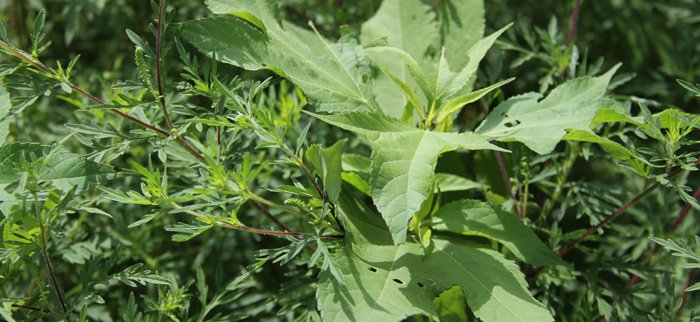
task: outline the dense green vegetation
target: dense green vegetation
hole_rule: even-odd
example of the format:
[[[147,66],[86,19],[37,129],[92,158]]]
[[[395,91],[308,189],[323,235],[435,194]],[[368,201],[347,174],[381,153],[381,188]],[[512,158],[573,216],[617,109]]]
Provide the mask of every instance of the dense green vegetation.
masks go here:
[[[695,270],[700,262],[696,212],[700,195],[697,104],[700,91],[700,4],[692,0],[656,1],[378,0],[364,1],[310,0],[107,1],[103,0],[36,1],[7,0],[0,7],[0,321],[230,321],[234,320],[387,321],[696,321]]]

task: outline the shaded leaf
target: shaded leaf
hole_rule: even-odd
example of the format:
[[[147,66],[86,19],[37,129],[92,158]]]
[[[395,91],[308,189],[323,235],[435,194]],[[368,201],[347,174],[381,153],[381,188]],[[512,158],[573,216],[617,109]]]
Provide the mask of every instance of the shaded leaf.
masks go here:
[[[325,272],[321,274],[317,294],[318,306],[324,321],[400,321],[412,315],[423,314],[436,318],[438,312],[432,300],[442,292],[456,285],[460,286],[464,292],[469,306],[477,317],[484,321],[554,321],[549,312],[529,294],[524,277],[518,270],[518,266],[507,260],[499,253],[470,242],[434,238],[434,252],[426,256],[419,244],[411,242],[398,246],[384,246],[361,244],[346,245],[332,256],[344,277],[345,286],[338,284]]]
[[[481,236],[499,241],[519,258],[533,265],[561,265],[565,264],[561,259],[554,255],[552,251],[536,237],[532,230],[527,227],[514,215],[484,202],[473,200],[462,200],[443,205],[432,218],[430,225],[433,230],[450,232],[467,235]]]

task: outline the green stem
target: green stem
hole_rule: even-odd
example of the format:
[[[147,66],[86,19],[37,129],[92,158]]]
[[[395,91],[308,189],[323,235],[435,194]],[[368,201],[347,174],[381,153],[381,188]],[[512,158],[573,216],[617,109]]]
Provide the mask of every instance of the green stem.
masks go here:
[[[102,105],[108,105],[106,102],[89,93],[68,80],[67,79],[63,79],[53,70],[42,63],[28,56],[22,51],[17,49],[5,42],[0,40],[0,48],[7,52],[9,54],[29,64],[35,68],[47,74],[47,77],[59,80],[67,85],[79,94],[87,98],[94,103]],[[123,112],[116,108],[113,108],[108,110],[126,120],[152,131],[165,137],[170,137],[172,133],[142,121]],[[181,136],[177,136],[176,141],[191,154],[199,160],[203,160],[205,158],[187,143]]]
[[[220,227],[228,229],[238,230],[257,234],[273,236],[291,237],[300,238],[307,234],[306,233],[287,231],[277,231],[260,229],[251,227],[241,224],[234,224],[224,221],[220,221],[215,224]],[[203,221],[207,221],[207,216],[191,210],[187,210],[186,213],[195,217]],[[345,237],[342,235],[335,235],[328,234],[319,236],[322,238],[341,239]],[[177,209],[181,209],[183,207],[171,202],[171,206]]]
[[[562,171],[558,174],[557,179],[557,184],[549,200],[544,204],[546,205],[542,210],[538,219],[538,222],[542,222],[543,219],[552,214],[553,210],[556,203],[560,197],[563,190],[563,188],[567,181],[568,176],[575,162],[578,157],[578,153],[580,149],[578,144],[572,141],[570,150],[568,156],[564,163]]]
[[[168,126],[171,131],[174,129],[174,125],[171,119],[167,110],[162,78],[162,66],[161,49],[162,45],[161,41],[162,37],[161,38],[164,15],[165,0],[159,0],[159,10],[158,19],[156,27],[156,42],[155,46],[156,74],[156,82],[158,93],[158,101],[164,115],[164,119],[165,119]]]
[[[36,191],[31,192],[33,195],[36,215],[39,222],[40,234],[41,249],[41,253],[45,263],[46,268],[50,276],[51,281],[55,291],[61,307],[65,315],[67,315],[68,311],[66,303],[60,287],[51,261],[48,253],[46,239],[46,228],[44,223],[44,219],[42,215],[41,205]]]

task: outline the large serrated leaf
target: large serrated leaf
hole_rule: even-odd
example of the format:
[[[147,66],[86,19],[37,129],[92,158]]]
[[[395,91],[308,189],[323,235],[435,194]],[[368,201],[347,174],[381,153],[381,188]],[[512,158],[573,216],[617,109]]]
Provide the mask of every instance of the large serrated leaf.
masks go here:
[[[462,288],[469,306],[477,317],[484,321],[554,321],[549,312],[529,294],[524,277],[515,263],[508,261],[499,253],[470,242],[453,239],[433,239],[434,250],[426,256],[423,249],[418,243],[410,242],[399,246],[347,245],[333,255],[333,261],[342,273],[345,286],[338,283],[326,272],[321,274],[317,295],[318,306],[324,321],[400,321],[412,315],[423,314],[436,318],[437,314],[433,299],[442,292],[457,284]]]
[[[276,1],[213,0],[208,2],[209,7],[214,13],[234,15],[236,17],[224,16],[184,23],[183,36],[196,47],[207,54],[215,54],[218,60],[250,70],[256,70],[265,68],[288,78],[303,90],[310,102],[314,103],[320,111],[334,112],[355,110],[369,107],[376,108],[370,89],[369,66],[362,48],[352,37],[346,36],[336,43],[331,43],[317,34],[280,20]]]
[[[471,89],[469,83],[473,83],[478,66],[480,62],[485,56],[487,52],[492,46],[497,38],[511,26],[507,25],[494,33],[478,41],[470,48],[466,52],[465,56],[467,57],[466,62],[462,65],[451,65],[447,59],[445,52],[443,52],[433,76],[431,84],[432,90],[432,96],[436,102],[435,104],[440,107],[449,99],[454,97],[461,93],[467,92]]]
[[[480,40],[484,36],[485,21],[484,17],[485,13],[483,0],[430,0],[429,3],[434,7],[439,5],[438,10],[439,36],[440,34],[439,44],[445,48],[444,55],[451,67],[460,67],[466,65],[468,59],[464,54],[466,48],[470,48]]]
[[[532,231],[528,228],[515,216],[489,204],[474,200],[461,200],[444,205],[433,217],[430,225],[433,230],[451,232],[460,234],[482,236],[499,241],[519,258],[533,265],[561,265],[565,264],[562,260],[555,256],[553,252],[536,237]]]
[[[395,242],[400,244],[406,240],[407,226],[408,221],[418,210],[433,188],[434,180],[434,171],[439,155],[445,152],[458,149],[476,150],[485,149],[502,150],[487,141],[484,137],[471,133],[455,133],[435,132],[418,129],[377,113],[365,113],[358,112],[336,115],[326,115],[310,114],[326,122],[361,135],[370,141],[372,148],[371,178],[370,182],[372,198],[387,224]]]
[[[588,130],[599,108],[604,105],[603,96],[612,76],[619,66],[618,65],[600,77],[582,77],[567,82],[557,87],[544,99],[540,101],[541,95],[534,93],[525,94],[511,98],[507,100],[494,109],[475,132],[493,139],[503,141],[516,141],[521,142],[537,153],[542,154],[551,152],[555,146],[569,130]]]
[[[422,0],[384,0],[375,15],[362,25],[361,42],[366,45],[379,39],[384,38],[389,46],[401,49],[417,60],[423,62],[431,46],[438,40],[437,25],[435,18],[435,14],[430,6]],[[379,53],[375,54],[370,53],[369,56],[374,64],[385,72],[377,75],[373,84],[377,97],[377,101],[385,114],[395,117],[400,117],[403,109],[407,102],[407,98],[394,83],[401,82],[411,88],[408,70],[405,64],[391,56]],[[393,75],[387,78],[384,73]],[[396,80],[390,78],[395,76]]]

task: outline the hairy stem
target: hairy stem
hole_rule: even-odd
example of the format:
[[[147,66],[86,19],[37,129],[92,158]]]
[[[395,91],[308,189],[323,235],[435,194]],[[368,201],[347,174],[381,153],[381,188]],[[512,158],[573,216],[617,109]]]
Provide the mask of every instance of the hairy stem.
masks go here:
[[[269,219],[273,222],[281,229],[288,232],[291,232],[291,229],[287,226],[278,218],[272,214],[269,210],[259,203],[251,200],[251,202],[255,208],[256,208],[260,211]]]

